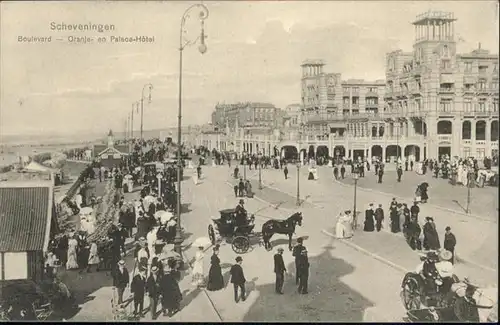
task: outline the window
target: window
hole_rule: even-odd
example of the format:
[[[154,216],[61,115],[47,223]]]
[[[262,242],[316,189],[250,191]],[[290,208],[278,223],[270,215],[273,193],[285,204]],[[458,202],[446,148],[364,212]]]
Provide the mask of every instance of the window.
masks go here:
[[[378,92],[378,88],[376,87],[372,87],[368,88],[369,93],[370,92],[377,93]]]
[[[494,99],[492,105],[492,111],[494,112],[498,112],[498,105],[499,107],[498,99]]]
[[[494,72],[498,71],[498,63],[494,63],[493,66],[493,70]]]
[[[464,85],[465,89],[466,90],[472,90],[473,88],[473,84],[466,84]]]
[[[486,110],[486,99],[482,98],[483,99],[479,99],[478,106],[478,111],[481,112],[485,112]]]
[[[344,105],[348,105],[349,103],[349,97],[343,97],[343,103]]]
[[[479,74],[486,74],[487,72],[488,66],[479,66]]]
[[[441,63],[441,69],[450,69],[451,67],[450,61],[448,60],[442,60]]]
[[[478,89],[479,89],[483,90],[486,89],[486,81],[484,80],[480,80],[478,84]]]
[[[420,99],[415,99],[415,104],[416,110],[421,110],[421,103]]]
[[[472,100],[470,99],[465,99],[464,102],[464,112],[471,112],[472,110]]]
[[[485,149],[483,148],[479,148],[477,149],[476,150],[476,159],[482,159],[480,160],[484,159],[485,155]]]
[[[469,147],[464,147],[463,150],[463,157],[466,158],[471,157],[471,148]]]
[[[349,115],[349,109],[343,109],[343,115]]]
[[[26,279],[28,278],[27,259],[27,252],[9,252],[3,253],[4,259],[4,263],[3,267],[4,267],[5,276],[3,280],[15,280]]]
[[[347,87],[344,87],[343,90],[344,93],[349,93],[350,91],[351,90]]]
[[[352,104],[356,105],[359,104],[359,97],[352,97]]]
[[[468,73],[472,72],[472,62],[465,62],[465,72]]]
[[[353,87],[352,89],[354,93],[358,93],[359,91],[359,87]]]
[[[493,89],[497,89],[499,84],[497,83],[499,82],[495,82],[495,81],[491,83],[491,88]]]
[[[373,97],[369,98],[366,98],[366,104],[369,105],[377,105],[378,103],[378,98],[374,98]]]
[[[443,112],[451,112],[451,99],[442,99],[440,103],[440,111]]]

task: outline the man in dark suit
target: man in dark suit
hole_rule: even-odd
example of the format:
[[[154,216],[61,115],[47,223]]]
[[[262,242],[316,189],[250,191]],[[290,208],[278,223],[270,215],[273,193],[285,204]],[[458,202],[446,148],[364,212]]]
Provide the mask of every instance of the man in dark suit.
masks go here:
[[[146,289],[146,273],[144,268],[141,268],[138,274],[135,275],[132,281],[131,286],[131,293],[133,294],[134,308],[134,316],[142,316],[143,312],[144,301],[144,297]]]
[[[156,320],[156,315],[158,302],[161,290],[160,287],[160,277],[158,273],[158,266],[151,266],[151,273],[146,283],[147,292],[149,296],[150,306],[149,305],[152,320]]]
[[[299,283],[299,269],[298,265],[300,256],[300,252],[305,248],[303,245],[303,238],[299,237],[297,240],[297,244],[293,249],[292,254],[295,258],[296,278],[296,285],[300,284]]]
[[[274,271],[276,275],[275,290],[275,292],[279,294],[283,294],[284,276],[285,271],[286,273],[286,268],[284,263],[283,256],[282,257],[284,250],[283,248],[278,248],[278,252],[274,255]]]
[[[307,251],[304,246],[300,254],[298,265],[299,281],[298,292],[301,294],[307,294],[308,292],[308,285],[309,267],[310,265],[308,260]]]
[[[340,171],[341,175],[341,178],[343,179],[345,178],[345,174],[346,170],[344,163],[343,165],[342,163]]]
[[[382,207],[382,204],[379,204],[377,209],[375,211],[376,229],[378,233],[381,230],[383,221],[384,219],[384,211]]]
[[[457,243],[455,235],[451,232],[451,227],[447,226],[445,229],[445,235],[443,247],[444,249],[449,251],[452,253],[452,257],[450,261],[453,265],[455,261],[454,249],[455,250],[456,243]]]
[[[236,264],[233,265],[230,270],[231,278],[231,283],[233,284],[234,290],[234,298],[236,303],[238,303],[238,288],[240,288],[241,292],[241,300],[244,301],[246,300],[245,293],[245,284],[246,280],[244,276],[243,270],[241,266],[242,262],[242,257],[237,255],[236,260]]]
[[[114,273],[113,281],[113,285],[117,288],[118,294],[118,304],[122,304],[123,302],[123,297],[124,291],[127,286],[129,283],[129,273],[125,265],[125,264],[124,260],[120,260],[118,263],[118,268]]]

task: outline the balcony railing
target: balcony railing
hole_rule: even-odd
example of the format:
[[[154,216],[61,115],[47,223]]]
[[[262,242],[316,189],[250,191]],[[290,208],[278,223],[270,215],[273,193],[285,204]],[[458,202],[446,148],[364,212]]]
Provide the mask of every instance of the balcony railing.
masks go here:
[[[455,93],[455,88],[451,88],[443,87],[439,89],[439,92],[442,93],[451,94]]]

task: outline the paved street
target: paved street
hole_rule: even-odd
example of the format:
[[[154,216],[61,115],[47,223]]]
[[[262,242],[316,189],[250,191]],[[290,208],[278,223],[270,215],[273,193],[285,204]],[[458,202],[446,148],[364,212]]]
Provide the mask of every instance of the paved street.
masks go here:
[[[321,233],[321,226],[327,219],[312,214],[315,209],[312,207],[300,209],[304,214],[304,225],[297,230],[296,236],[309,236],[305,243],[310,253],[311,272],[309,296],[302,296],[295,293],[294,279],[288,279],[284,296],[274,295],[273,253],[258,246],[258,239],[253,240],[253,250],[243,256],[244,260],[243,265],[248,282],[247,287],[250,292],[248,300],[236,305],[233,300],[231,286],[222,291],[208,293],[216,308],[224,321],[286,321],[291,319],[303,321],[326,321],[330,320],[343,321],[400,321],[404,314],[399,298],[399,284],[404,274]],[[203,212],[183,214],[183,226],[192,234],[191,238],[206,236],[209,216],[216,216],[218,210],[236,205],[237,201],[230,186],[226,184],[224,176],[228,176],[227,167],[204,167],[205,178],[192,192],[193,212],[199,208]],[[267,218],[287,218],[292,212],[281,210],[255,199],[248,199],[246,205],[249,212],[257,212],[256,232],[260,232],[260,227]],[[233,263],[236,255],[226,243],[221,246],[221,257],[225,273],[225,279],[228,280],[228,267]],[[285,236],[276,236],[271,240],[275,248],[279,246],[286,247],[287,240]],[[285,262],[289,271],[294,272],[293,260],[290,253],[286,251]],[[373,274],[384,274],[374,287],[372,286]],[[193,182],[187,182],[185,188],[190,187]],[[265,267],[255,267],[264,263]],[[184,201],[190,201],[185,195]],[[188,250],[188,255],[193,253]]]
[[[481,265],[491,270],[496,270],[498,263],[497,253],[498,241],[498,232],[496,223],[454,213],[446,210],[438,209],[433,206],[424,204],[421,208],[421,216],[433,216],[442,242],[444,234],[444,229],[447,225],[451,226],[454,233],[457,237],[457,255],[464,260]],[[301,197],[307,197],[307,201],[322,207],[327,211],[331,211],[330,217],[332,227],[339,210],[353,209],[353,187],[345,186],[333,181],[330,169],[326,167],[318,168],[319,180],[313,181],[307,181],[307,168],[301,168]],[[266,185],[293,195],[296,191],[296,168],[289,168],[289,179],[285,181],[281,171],[272,169],[262,170],[262,179]],[[357,210],[362,212],[359,222],[362,224],[365,210],[369,203],[382,204],[387,213],[388,206],[392,195],[369,191],[358,188],[357,195]],[[401,238],[402,246],[405,241]],[[412,201],[404,201],[410,203]]]
[[[333,181],[325,175],[332,170],[321,169],[319,181],[307,181],[305,168],[301,180],[301,198],[306,200],[299,209],[304,215],[303,227],[298,227],[294,239],[303,235],[309,251],[311,267],[310,271],[309,294],[305,296],[296,294],[293,259],[287,248],[287,237],[278,235],[272,238],[273,250],[269,252],[259,245],[260,238],[258,234],[263,223],[270,218],[285,219],[295,211],[296,169],[290,168],[290,177],[285,182],[282,171],[271,169],[263,170],[264,190],[258,190],[258,170],[247,171],[247,177],[251,179],[256,199],[245,199],[247,211],[256,214],[256,235],[251,238],[252,250],[242,256],[249,295],[247,301],[234,304],[231,284],[221,291],[213,292],[195,289],[190,283],[190,275],[186,273],[180,283],[184,298],[181,311],[172,318],[159,316],[158,321],[290,321],[349,321],[353,322],[370,321],[378,322],[402,321],[405,314],[399,296],[402,277],[407,270],[413,270],[419,261],[415,252],[411,251],[401,237],[387,232],[369,233],[358,231],[352,239],[345,241],[331,238],[336,217],[340,211],[352,207],[352,190]],[[235,207],[239,199],[234,197],[230,169],[226,166],[203,166],[203,177],[196,186],[191,178],[182,182],[183,203],[182,225],[185,229],[184,255],[191,261],[197,249],[190,245],[196,238],[207,235],[207,228],[212,216],[218,216],[218,210]],[[71,320],[110,320],[112,316],[110,302],[112,295],[111,278],[103,272],[79,275],[73,272],[76,283],[92,283],[81,296],[84,303],[76,316]],[[285,294],[281,296],[274,293],[273,256],[275,249],[280,246],[285,248],[284,260],[289,272],[285,286]],[[496,283],[496,273],[463,262],[455,270],[461,276],[473,274],[474,278],[485,284]],[[229,243],[223,241],[220,254],[225,282],[229,280],[229,270],[236,256]],[[369,200],[390,202],[386,196],[358,190],[358,207],[363,210]],[[134,266],[130,253],[125,260],[131,273]],[[208,274],[211,249],[206,252],[205,269]],[[126,200],[134,198],[139,192],[126,194]],[[484,222],[474,219],[480,227]],[[460,255],[463,248],[457,248]],[[143,320],[149,320],[148,314]]]
[[[429,183],[429,203],[435,205],[456,211],[460,213],[465,213],[467,204],[467,187],[460,185],[453,186],[446,179],[432,177],[432,172],[425,175],[420,175],[412,171],[404,172],[402,178],[402,182],[397,182],[397,176],[396,171],[387,171],[384,176],[382,184],[378,184],[374,172],[373,165],[370,171],[365,171],[365,177],[359,179],[358,186],[364,188],[371,189],[406,198],[414,198],[417,185],[423,182]],[[486,186],[483,188],[475,188],[471,190],[470,213],[494,220],[498,219],[498,188],[490,186]],[[353,178],[348,175],[342,182],[350,185],[354,184]],[[330,177],[334,176],[332,169]],[[349,172],[351,168],[347,168]]]

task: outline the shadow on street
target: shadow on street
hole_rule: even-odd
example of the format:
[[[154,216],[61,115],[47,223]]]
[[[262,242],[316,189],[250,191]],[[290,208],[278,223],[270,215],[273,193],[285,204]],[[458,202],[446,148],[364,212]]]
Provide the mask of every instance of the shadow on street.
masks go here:
[[[353,272],[354,268],[344,260],[334,256],[335,247],[327,245],[319,256],[310,256],[309,295],[299,295],[292,279],[288,275],[285,282],[284,295],[276,295],[275,290],[275,284],[273,283],[252,287],[252,282],[247,283],[248,292],[255,290],[259,292],[259,296],[253,304],[243,319],[244,322],[261,321],[288,321],[292,318],[296,321],[321,321],[352,322],[363,322],[365,310],[375,305],[359,293],[342,282],[341,278]],[[295,265],[291,263],[286,267],[289,273],[295,270]]]

